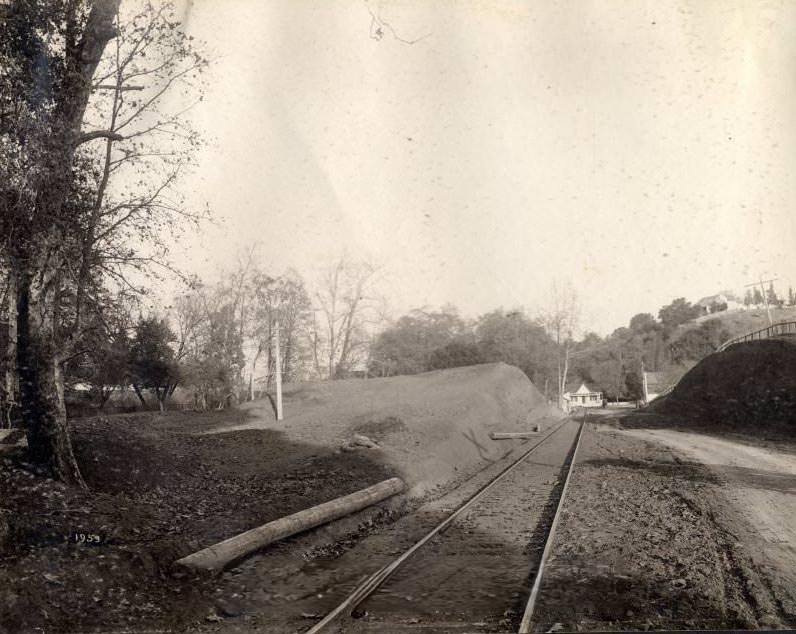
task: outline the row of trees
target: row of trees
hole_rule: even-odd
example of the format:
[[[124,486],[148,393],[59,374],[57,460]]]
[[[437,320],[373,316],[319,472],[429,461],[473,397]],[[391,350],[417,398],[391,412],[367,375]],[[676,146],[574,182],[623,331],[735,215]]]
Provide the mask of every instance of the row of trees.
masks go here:
[[[578,299],[570,286],[553,286],[548,310],[533,318],[521,310],[506,311],[500,309],[487,313],[474,320],[464,320],[454,306],[449,305],[437,310],[414,310],[398,319],[379,333],[371,345],[368,360],[368,373],[373,376],[391,376],[401,374],[412,374],[430,370],[501,361],[519,367],[549,397],[559,397],[566,391],[570,377],[570,365],[577,346],[574,339],[578,318]]]
[[[116,302],[114,311],[107,311],[101,327],[91,332],[91,345],[65,365],[66,387],[89,387],[95,406],[102,408],[117,391],[130,387],[145,408],[157,403],[162,410],[179,387],[196,408],[223,407],[234,401],[252,399],[269,387],[275,373],[277,333],[280,344],[280,366],[283,381],[337,379],[354,375],[391,376],[500,360],[519,367],[551,397],[566,390],[571,356],[584,344],[573,341],[576,302],[570,290],[566,301],[553,302],[547,314],[533,319],[521,311],[494,310],[473,321],[464,320],[451,305],[438,310],[415,310],[391,323],[385,319],[383,303],[375,288],[375,267],[342,257],[325,270],[310,292],[298,272],[290,271],[281,276],[271,276],[259,266],[255,247],[242,256],[236,269],[223,276],[223,281],[208,285],[195,279],[162,313],[145,315],[134,296]]]
[[[91,399],[101,409],[116,392],[131,387],[144,408],[156,402],[162,410],[179,386],[197,409],[220,408],[239,401],[253,398],[271,385],[276,367],[275,345],[278,337],[280,370],[284,381],[348,377],[355,367],[364,366],[372,329],[381,319],[381,303],[372,288],[375,267],[342,256],[325,270],[311,293],[296,270],[277,276],[265,272],[257,262],[257,249],[253,246],[240,258],[238,266],[213,285],[193,279],[166,309],[157,314],[145,314],[133,296],[127,303],[117,302],[114,311],[107,311],[102,327],[92,331],[92,345],[65,365],[66,387],[90,387]]]
[[[489,312],[471,321],[462,320],[454,306],[447,306],[437,311],[413,311],[399,319],[375,338],[370,352],[369,371],[373,376],[390,376],[398,374],[411,374],[429,370],[500,361],[519,367],[550,400],[555,399],[583,380],[613,398],[634,396],[627,384],[638,385],[638,370],[647,334],[639,332],[630,337],[621,336],[604,340],[592,332],[576,342],[567,326],[573,322],[573,315],[555,304],[546,313],[533,317],[520,310],[506,311],[501,309]]]
[[[167,315],[172,325],[146,331],[159,333],[162,341],[147,348],[154,351],[154,368],[171,368],[171,375],[161,369],[148,374],[128,368],[125,380],[169,397],[177,383],[193,392],[196,407],[220,407],[235,399],[254,398],[257,392],[268,388],[274,373],[274,344],[277,330],[281,341],[281,369],[284,380],[333,379],[364,373],[369,376],[388,376],[499,361],[520,367],[548,397],[559,396],[582,381],[603,392],[610,398],[641,398],[641,371],[678,371],[718,347],[730,334],[718,320],[708,320],[681,333],[678,328],[701,314],[700,308],[679,297],[659,310],[658,317],[642,312],[605,338],[588,332],[577,342],[573,336],[578,323],[578,300],[571,287],[553,287],[548,309],[533,318],[520,310],[494,310],[474,320],[464,320],[453,305],[436,310],[414,310],[390,323],[383,317],[383,304],[373,286],[375,267],[342,257],[327,269],[311,293],[295,270],[274,278],[257,267],[253,248],[224,282],[211,286],[194,283],[189,291],[179,296]],[[95,377],[119,377],[110,365],[97,365]],[[141,348],[141,325],[154,322],[142,320],[135,330]],[[174,350],[173,361],[161,351],[168,345]],[[99,399],[108,392],[108,386],[95,388]],[[108,347],[119,357],[118,342]]]
[[[620,327],[602,340],[594,334],[587,351],[577,358],[575,370],[578,375],[611,397],[638,399],[642,397],[642,371],[661,372],[674,381],[689,367],[709,353],[716,350],[731,335],[719,319],[709,319],[694,327],[682,330],[681,326],[692,321],[703,314],[702,308],[689,302],[683,298],[677,298],[659,310],[657,320],[651,313],[640,313],[632,317],[627,327]]]
[[[752,288],[747,289],[743,301],[744,305],[749,306],[761,306],[766,303],[770,306],[796,306],[796,295],[792,287],[788,287],[788,295],[787,299],[779,297],[774,288],[772,281],[766,290],[764,295],[761,289],[756,286]]]
[[[587,332],[577,341],[573,335],[578,325],[578,301],[571,287],[553,287],[549,308],[533,318],[521,311],[493,311],[471,321],[462,320],[454,306],[447,306],[437,311],[412,311],[381,332],[374,340],[369,356],[369,370],[372,375],[388,376],[470,364],[501,361],[520,367],[535,384],[551,398],[577,386],[581,381],[602,392],[610,399],[642,399],[642,371],[681,373],[682,367],[691,364],[716,348],[730,336],[719,320],[708,320],[680,334],[679,327],[701,315],[702,309],[679,297],[659,310],[658,317],[643,312],[632,317],[627,327],[619,328],[605,338]]]

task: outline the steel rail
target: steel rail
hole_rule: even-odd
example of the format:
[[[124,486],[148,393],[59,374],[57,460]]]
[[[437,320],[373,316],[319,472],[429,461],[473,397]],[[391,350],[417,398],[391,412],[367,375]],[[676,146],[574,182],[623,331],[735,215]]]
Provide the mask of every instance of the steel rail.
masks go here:
[[[509,465],[479,489],[460,507],[397,558],[374,573],[353,590],[339,605],[311,628],[304,634],[317,634],[347,611],[350,613],[385,581],[406,561],[418,550],[436,535],[443,531],[458,517],[466,511],[507,475],[521,464],[527,457],[547,440],[562,429],[571,419],[567,418],[551,432],[546,435]]]
[[[531,624],[536,603],[540,589],[546,561],[552,549],[556,530],[558,526],[564,505],[565,498],[570,482],[584,428],[586,423],[585,419],[581,424],[575,443],[575,447],[571,458],[563,487],[557,505],[556,511],[547,536],[546,541],[535,576],[534,581],[519,628],[519,634],[528,634],[531,630]]]

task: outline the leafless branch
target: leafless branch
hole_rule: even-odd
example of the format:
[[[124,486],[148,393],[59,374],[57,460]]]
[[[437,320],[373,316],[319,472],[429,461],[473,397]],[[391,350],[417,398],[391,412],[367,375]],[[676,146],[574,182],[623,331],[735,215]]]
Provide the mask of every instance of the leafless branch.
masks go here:
[[[102,138],[111,140],[112,141],[119,141],[124,140],[123,136],[111,130],[95,130],[90,132],[84,133],[78,138],[77,145],[92,141],[93,140]]]
[[[121,92],[132,91],[141,91],[146,88],[143,86],[128,86],[109,84],[101,84],[94,86],[95,89],[108,90],[113,90]]]
[[[177,80],[187,75],[202,65],[202,62],[195,62],[180,71],[170,76],[166,82],[149,98],[122,122],[115,129],[121,130],[135,120],[139,115],[145,111],[165,94]]]

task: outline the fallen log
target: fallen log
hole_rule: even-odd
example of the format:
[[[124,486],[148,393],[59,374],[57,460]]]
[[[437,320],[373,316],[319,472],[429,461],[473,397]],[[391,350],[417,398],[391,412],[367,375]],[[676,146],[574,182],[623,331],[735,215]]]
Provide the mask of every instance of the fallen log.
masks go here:
[[[519,432],[494,432],[490,433],[490,438],[494,440],[513,439],[517,439],[530,438],[538,435],[539,431],[538,427],[535,427],[533,431]]]
[[[274,542],[361,510],[401,492],[404,488],[404,482],[398,478],[392,478],[353,493],[270,522],[213,545],[176,561],[174,566],[197,571],[220,571],[230,563]]]

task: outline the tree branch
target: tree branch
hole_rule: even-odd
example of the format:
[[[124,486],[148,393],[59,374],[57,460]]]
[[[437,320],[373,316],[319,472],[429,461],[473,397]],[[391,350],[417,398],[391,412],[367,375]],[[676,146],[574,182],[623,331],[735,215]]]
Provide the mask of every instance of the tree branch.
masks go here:
[[[101,138],[108,139],[112,141],[120,141],[125,140],[123,136],[111,130],[97,130],[85,133],[84,133],[79,136],[77,142],[77,146],[87,142]]]
[[[94,86],[94,89],[111,90],[122,92],[129,91],[141,91],[145,89],[145,86],[133,85],[135,86],[124,86],[109,84],[99,84]]]

